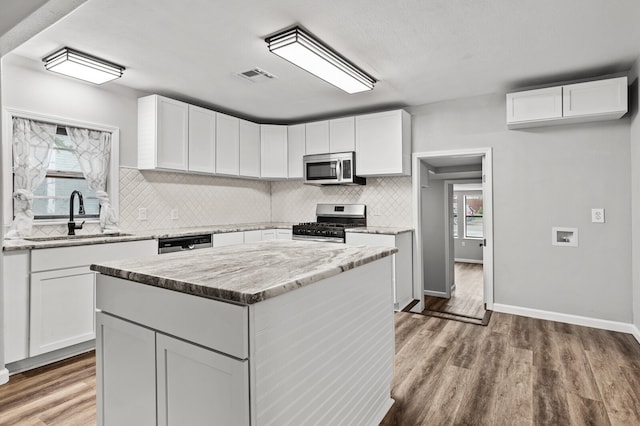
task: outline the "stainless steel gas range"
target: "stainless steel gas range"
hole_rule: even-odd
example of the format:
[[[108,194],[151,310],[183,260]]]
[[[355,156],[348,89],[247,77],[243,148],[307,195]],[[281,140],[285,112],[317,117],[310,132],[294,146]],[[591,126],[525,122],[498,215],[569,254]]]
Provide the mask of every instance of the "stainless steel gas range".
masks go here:
[[[352,227],[361,227],[366,226],[366,206],[362,204],[318,204],[316,208],[316,222],[301,223],[293,226],[293,239],[298,240],[304,240],[345,243],[345,229]]]

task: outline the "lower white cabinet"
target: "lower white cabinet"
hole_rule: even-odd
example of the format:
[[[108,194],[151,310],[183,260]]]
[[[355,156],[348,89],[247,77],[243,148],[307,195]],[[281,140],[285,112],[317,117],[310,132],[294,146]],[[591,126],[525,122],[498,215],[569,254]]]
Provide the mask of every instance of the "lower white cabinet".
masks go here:
[[[156,370],[155,357],[156,351],[155,332],[147,328],[98,312],[96,316],[97,327],[96,360],[98,372],[108,371],[109,375],[97,374],[97,387],[101,390],[98,394],[98,406],[97,421],[99,425],[156,425]]]
[[[257,241],[280,239],[292,239],[292,230],[286,229],[267,229],[263,230],[253,230],[244,232],[244,243],[259,242]]]
[[[262,240],[272,240],[277,238],[276,231],[275,229],[268,229],[262,231]]]
[[[244,232],[230,232],[226,233],[220,233],[212,235],[212,241],[213,247],[219,247],[231,245],[242,244],[244,243]]]
[[[239,360],[157,332],[156,337],[156,346],[158,425],[162,426],[175,425],[202,425],[214,423],[224,425],[249,425],[249,383],[248,360]]]
[[[392,256],[394,307],[397,310],[401,310],[409,304],[413,299],[413,266],[412,233],[406,232],[394,235],[346,232],[346,244],[355,245],[363,245],[389,247],[397,247],[399,251]]]
[[[255,242],[262,241],[262,230],[253,230],[249,231],[245,231],[244,234],[244,243],[250,243]]]
[[[6,364],[23,359],[28,357],[29,345],[28,337],[29,333],[29,250],[4,253],[2,261],[4,284],[4,305],[2,310],[4,318],[4,360]]]
[[[157,254],[157,240],[152,240],[136,241],[28,250],[3,253],[4,302],[3,310],[4,320],[4,347],[5,363],[12,363],[91,340],[95,337],[95,273],[89,270],[91,263]],[[43,358],[42,363],[49,362]]]
[[[88,266],[71,268],[42,272],[31,273],[30,299],[29,357],[31,357],[86,341],[94,338],[94,311],[95,273],[89,270]]]
[[[276,229],[276,239],[280,239],[291,240],[292,238],[292,230],[286,229]]]
[[[239,360],[189,342],[176,339],[142,326],[98,311],[96,315],[98,340],[96,355],[98,369],[105,374],[98,374],[99,402],[98,425],[134,424],[139,425],[195,425],[202,424],[249,425],[249,383],[248,360]]]

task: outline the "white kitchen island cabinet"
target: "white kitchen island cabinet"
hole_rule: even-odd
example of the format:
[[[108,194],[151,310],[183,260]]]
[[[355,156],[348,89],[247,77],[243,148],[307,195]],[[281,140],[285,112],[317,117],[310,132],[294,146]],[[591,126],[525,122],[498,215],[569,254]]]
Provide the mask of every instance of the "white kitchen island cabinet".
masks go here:
[[[143,258],[91,266],[99,273],[97,282],[98,334],[97,344],[98,402],[98,425],[118,424],[112,410],[121,415],[138,410],[146,412],[142,420],[162,425],[185,424],[263,425],[272,424],[378,424],[391,406],[390,387],[393,374],[394,338],[393,306],[391,290],[391,255],[395,249],[294,241],[270,241],[185,253],[173,253],[157,258]],[[149,369],[131,376],[132,385],[144,398],[119,398],[117,407],[113,406],[114,394],[128,393],[124,372],[118,370],[119,361],[130,357],[137,363],[144,357],[155,370],[151,379]],[[155,348],[151,354],[150,334],[155,335]],[[149,398],[154,398],[157,411],[150,409]]]

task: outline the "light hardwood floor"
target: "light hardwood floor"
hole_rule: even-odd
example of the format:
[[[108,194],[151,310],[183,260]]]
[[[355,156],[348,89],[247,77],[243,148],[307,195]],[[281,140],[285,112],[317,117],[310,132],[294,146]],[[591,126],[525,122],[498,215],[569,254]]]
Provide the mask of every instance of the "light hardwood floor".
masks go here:
[[[483,264],[478,264],[455,262],[455,277],[456,287],[450,299],[430,296],[425,296],[425,311],[443,312],[466,316],[481,319],[483,318],[485,312],[483,298]]]
[[[489,326],[485,327],[420,315],[400,312],[396,314],[396,359],[392,395],[396,402],[382,425],[640,425],[640,345],[630,335],[498,313],[493,314]],[[95,425],[95,357],[92,352],[50,366],[12,376],[9,383],[0,387],[0,425]]]

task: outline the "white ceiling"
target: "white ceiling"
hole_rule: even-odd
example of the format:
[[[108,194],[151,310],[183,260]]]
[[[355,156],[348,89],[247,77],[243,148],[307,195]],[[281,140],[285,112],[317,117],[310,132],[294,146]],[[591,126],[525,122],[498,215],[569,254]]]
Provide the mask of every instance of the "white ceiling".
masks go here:
[[[247,0],[132,0],[128,1],[90,0],[62,20],[18,48],[15,53],[37,61],[64,45],[125,65],[125,76],[117,83],[147,92],[162,94],[263,122],[293,122],[391,107],[419,105],[449,99],[511,90],[515,88],[626,71],[640,54],[640,0],[348,0],[275,0],[269,1]],[[295,23],[301,25],[380,81],[372,92],[349,95],[303,71],[269,52],[263,38]],[[251,83],[233,75],[256,66],[264,69],[280,78],[264,83]]]
[[[12,28],[23,19],[44,4],[48,0],[22,0],[18,1],[2,1],[1,5],[2,9],[2,13],[0,13],[0,35],[4,34]]]

